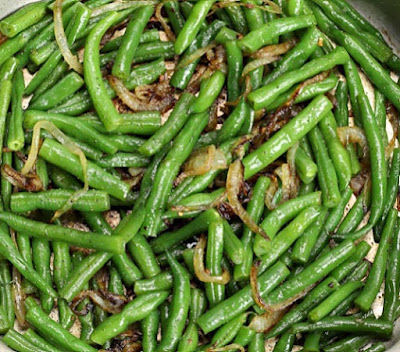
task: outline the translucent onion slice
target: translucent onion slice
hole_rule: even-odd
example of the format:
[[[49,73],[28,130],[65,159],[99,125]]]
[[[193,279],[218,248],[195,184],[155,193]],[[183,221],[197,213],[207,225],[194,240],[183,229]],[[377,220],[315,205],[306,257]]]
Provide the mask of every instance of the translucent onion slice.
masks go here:
[[[27,161],[21,171],[21,175],[27,175],[33,167],[36,161],[40,146],[40,131],[42,128],[48,131],[51,135],[71,152],[79,157],[82,167],[84,181],[84,185],[83,189],[74,192],[62,208],[56,211],[52,219],[54,221],[67,211],[71,209],[74,203],[89,190],[87,170],[87,160],[85,155],[81,149],[77,146],[59,129],[51,122],[42,120],[36,123],[33,130],[31,146]]]
[[[261,315],[256,315],[251,321],[249,325],[249,329],[256,331],[258,333],[266,333],[270,331],[282,318],[286,313],[286,309],[282,311],[272,312],[267,312]]]
[[[263,229],[257,225],[244,208],[240,202],[238,197],[240,192],[241,187],[244,181],[244,168],[240,160],[237,160],[231,164],[228,170],[226,185],[227,194],[229,203],[233,211],[243,222],[249,229],[255,233],[259,234],[267,240],[271,240],[270,239]]]
[[[162,15],[161,11],[163,6],[164,6],[164,2],[162,0],[156,7],[155,16],[162,26],[167,36],[170,41],[175,41],[175,35],[171,29]]]
[[[338,127],[337,130],[340,141],[344,146],[348,146],[350,144],[357,144],[361,147],[363,155],[363,160],[368,160],[369,152],[369,148],[368,144],[367,139],[363,130],[356,126],[348,126],[344,127]]]
[[[243,69],[241,77],[243,78],[253,71],[254,70],[261,66],[266,66],[264,65],[270,64],[279,60],[281,58],[278,56],[267,56],[267,57],[256,59],[248,63]]]
[[[63,0],[56,0],[54,6],[53,10],[54,20],[54,32],[56,41],[59,47],[61,53],[66,63],[74,70],[81,75],[83,73],[83,69],[82,65],[79,61],[78,57],[72,53],[69,47],[68,41],[64,30],[62,18],[62,4]]]
[[[76,308],[84,299],[89,298],[92,302],[98,306],[103,310],[109,313],[114,314],[121,312],[122,308],[128,303],[128,299],[124,296],[111,293],[112,292],[104,291],[84,290],[79,293],[73,300],[70,307],[77,315],[86,315],[88,311],[87,305],[82,311],[77,311]]]
[[[150,5],[156,5],[160,2],[156,0],[144,0],[134,1],[131,0],[127,1],[115,1],[112,3],[101,6],[94,9],[91,14],[91,18],[96,17],[105,13],[113,11],[119,11],[129,9],[134,7],[138,7]]]
[[[279,44],[269,45],[262,48],[249,55],[249,57],[253,58],[254,59],[260,59],[270,57],[278,57],[286,53],[296,45],[297,41],[293,39]]]
[[[210,275],[209,271],[205,269],[204,264],[204,257],[206,245],[206,240],[205,236],[201,236],[199,241],[196,246],[194,252],[193,260],[195,273],[198,279],[203,282],[220,284],[224,285],[228,283],[230,279],[230,275],[228,271],[224,269],[221,275],[215,276]]]
[[[217,46],[217,45],[218,44],[213,42],[206,46],[198,49],[189,55],[185,57],[177,64],[176,69],[177,70],[187,66],[203,56],[204,54],[213,49]]]

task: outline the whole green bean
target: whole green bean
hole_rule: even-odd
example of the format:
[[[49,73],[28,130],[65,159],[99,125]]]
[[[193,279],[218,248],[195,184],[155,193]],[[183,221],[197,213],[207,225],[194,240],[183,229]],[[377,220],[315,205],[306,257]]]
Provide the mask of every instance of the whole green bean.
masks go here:
[[[255,151],[247,155],[243,160],[243,164],[245,168],[245,179],[247,179],[255,174],[270,164],[285,152],[299,140],[307,134],[323,117],[332,107],[331,103],[325,96],[318,96],[300,113],[280,130],[276,133],[266,142]]]
[[[141,320],[142,343],[143,352],[155,352],[157,345],[157,336],[159,325],[159,313],[157,309],[155,309],[148,314],[148,316]]]
[[[356,201],[346,216],[343,220],[338,229],[336,232],[339,235],[344,235],[351,232],[355,230],[361,222],[364,216],[365,207],[364,202],[364,197],[362,193],[357,199]]]
[[[232,42],[230,41],[225,44],[227,59],[228,68],[227,83],[227,96],[228,94],[227,100],[231,102],[236,101],[240,94],[240,86],[239,81],[242,73],[243,67],[243,61],[242,52],[235,41]]]
[[[164,291],[158,291],[160,292],[151,293],[139,296],[125,306],[123,310],[119,313],[109,317],[95,329],[90,339],[97,344],[101,345],[113,337],[114,337],[126,330],[130,324],[141,320],[158,307],[168,297],[168,293]]]
[[[369,310],[378,292],[383,281],[387,265],[388,252],[396,221],[397,216],[397,212],[393,209],[389,211],[389,213],[383,231],[382,236],[374,262],[364,288],[362,292],[355,302],[360,309],[365,312]]]
[[[248,313],[241,313],[231,320],[222,326],[216,331],[211,340],[211,345],[217,347],[222,347],[226,345],[231,341],[232,341],[239,331],[244,324],[247,318]]]
[[[5,138],[5,134],[6,132],[5,130],[6,126],[7,114],[11,99],[12,87],[11,81],[9,80],[5,80],[0,83],[0,145],[3,146]],[[0,158],[2,155],[2,149],[1,147],[0,154]]]
[[[46,351],[50,352],[54,351],[55,352],[61,352],[59,349],[52,345],[43,338],[40,336],[33,330],[29,328],[23,335],[24,338],[32,344]]]
[[[13,79],[13,83],[11,99],[11,115],[9,123],[8,132],[7,144],[8,148],[14,151],[20,150],[23,148],[25,141],[24,142],[23,119],[22,99],[24,92],[25,86],[23,74],[21,70],[18,70],[15,74]]]

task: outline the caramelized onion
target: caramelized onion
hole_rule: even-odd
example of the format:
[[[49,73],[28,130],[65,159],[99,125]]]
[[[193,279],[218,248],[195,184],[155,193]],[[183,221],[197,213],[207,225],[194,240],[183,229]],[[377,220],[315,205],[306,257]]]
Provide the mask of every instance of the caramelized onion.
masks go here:
[[[162,26],[167,36],[170,41],[175,41],[175,35],[169,26],[166,21],[163,17],[161,12],[163,5],[164,7],[164,2],[162,1],[156,6],[155,15],[155,16]]]
[[[261,66],[264,66],[271,63],[278,61],[281,58],[278,56],[267,56],[267,57],[256,59],[252,61],[247,64],[246,65],[243,70],[242,73],[241,77],[243,78],[254,70]]]
[[[228,271],[224,269],[221,275],[215,276],[210,275],[209,271],[204,268],[204,257],[206,245],[206,240],[205,236],[201,236],[195,248],[193,260],[195,273],[198,279],[203,282],[220,284],[224,285],[228,283],[230,279],[230,275]]]
[[[134,1],[130,0],[128,1],[114,1],[113,3],[104,5],[96,8],[92,11],[91,16],[93,18],[108,12],[115,11],[120,11],[134,7],[137,7],[151,5],[157,5],[159,2],[155,0],[144,0]]]
[[[254,59],[259,59],[271,57],[279,57],[279,56],[284,54],[294,47],[296,45],[297,41],[293,39],[283,43],[266,46],[250,54],[249,57],[253,58]]]
[[[274,201],[275,195],[279,188],[279,186],[277,178],[275,176],[271,176],[270,179],[271,179],[271,183],[266,192],[265,199],[265,204],[270,211],[274,210],[277,206]]]
[[[20,188],[18,189],[25,190],[31,192],[37,192],[43,190],[43,186],[42,182],[36,173],[30,172],[27,174],[23,174],[15,170],[11,167],[5,163],[1,170],[2,177],[3,177],[14,186]]]
[[[266,333],[270,331],[282,318],[286,313],[286,309],[281,311],[271,312],[267,312],[261,315],[256,315],[252,320],[249,325],[249,329],[256,331],[258,333]]]
[[[259,234],[267,240],[271,240],[270,239],[263,229],[257,225],[241,204],[238,197],[240,192],[241,187],[244,181],[244,168],[240,160],[237,160],[231,164],[228,170],[226,185],[228,199],[231,207],[234,212],[243,222],[249,229],[255,233]]]
[[[53,15],[54,13],[54,33],[56,41],[59,47],[61,53],[66,63],[74,70],[81,75],[83,72],[82,64],[79,61],[78,57],[75,55],[73,55],[69,47],[68,41],[64,30],[62,16],[62,4],[63,0],[56,0],[54,4]]]
[[[116,314],[120,312],[124,306],[128,301],[126,297],[121,295],[114,294],[110,292],[101,290],[99,291],[87,290],[83,290],[75,297],[71,303],[71,309],[75,314],[80,315],[86,315],[88,311],[87,304],[83,310],[79,311],[76,310],[77,306],[84,300],[88,298],[95,304],[105,311],[112,314]]]
[[[280,204],[285,202],[289,200],[290,198],[291,193],[292,181],[290,169],[288,164],[285,163],[278,167],[275,171],[276,175],[281,179],[282,189],[282,194]]]
[[[268,306],[267,304],[261,296],[260,291],[259,293],[258,280],[257,282],[258,276],[258,271],[260,264],[260,260],[258,260],[251,266],[250,279],[250,283],[252,296],[254,301],[261,309],[266,310],[267,310]]]
[[[165,85],[157,85],[160,87],[155,87],[155,89],[164,89],[164,91],[156,92],[157,91],[151,92],[154,94],[149,94],[150,98],[148,101],[144,101],[138,98],[135,93],[133,93],[126,88],[122,80],[120,80],[114,76],[110,76],[109,81],[112,87],[116,94],[122,101],[122,102],[132,110],[136,112],[139,111],[163,111],[169,107],[173,102],[175,98],[173,96],[170,91],[172,89]],[[153,89],[153,86],[146,86],[150,89]],[[143,94],[143,91],[140,92]]]
[[[185,57],[180,61],[176,67],[176,71],[182,68],[187,66],[203,56],[203,55],[217,46],[217,45],[218,44],[213,42],[208,45],[204,47],[198,49],[189,55]]]
[[[344,146],[348,146],[350,144],[357,144],[361,147],[363,154],[363,159],[368,161],[369,149],[367,140],[364,131],[360,128],[356,126],[347,126],[345,127],[338,127],[337,130],[340,141]]]

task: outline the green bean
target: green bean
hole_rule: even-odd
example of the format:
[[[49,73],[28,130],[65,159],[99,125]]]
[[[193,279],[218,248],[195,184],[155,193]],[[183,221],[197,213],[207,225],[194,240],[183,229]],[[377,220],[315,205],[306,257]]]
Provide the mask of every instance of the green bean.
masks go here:
[[[24,352],[44,352],[47,351],[31,343],[27,340],[26,340],[24,336],[13,329],[9,329],[2,339],[2,342],[15,351]]]
[[[140,295],[145,293],[157,291],[169,291],[173,286],[173,277],[170,271],[164,271],[159,274],[148,279],[143,279],[135,282],[134,287],[134,291],[136,295]]]
[[[297,263],[304,264],[308,262],[310,258],[312,250],[317,241],[323,227],[327,216],[328,210],[327,208],[324,208],[311,226],[307,228],[303,235],[297,240],[293,248],[291,255],[291,259]]]
[[[225,44],[230,41],[235,41],[238,39],[239,33],[227,27],[222,27],[219,31],[216,37],[215,36],[215,41],[219,44]]]
[[[337,105],[334,113],[338,126],[342,127],[343,126],[347,126],[349,118],[348,114],[348,85],[346,81],[342,81],[340,80],[337,86],[335,94],[337,101]]]
[[[361,222],[364,216],[364,197],[362,193],[357,199],[356,201],[346,216],[343,220],[338,229],[336,232],[339,235],[344,235],[348,233],[350,233],[356,229]]]
[[[61,208],[72,195],[74,191],[64,190],[51,190],[47,191],[43,191],[39,193],[19,192],[11,196],[11,212],[22,213],[38,209],[50,210],[55,211]],[[109,210],[110,206],[109,197],[107,193],[100,191],[91,190],[83,195],[74,203],[72,208],[81,211],[97,211],[97,212]]]
[[[284,203],[279,206],[266,216],[259,226],[267,233],[269,239],[273,240],[284,224],[291,220],[301,213],[305,209],[312,206],[317,206],[321,204],[321,192],[314,192],[303,196],[295,198]],[[270,243],[264,239],[261,235],[256,235],[253,247],[254,253],[258,256],[262,256],[271,250]]]
[[[244,34],[248,33],[248,27],[246,19],[244,12],[240,6],[233,6],[231,7],[227,7],[224,9],[225,11],[228,15],[232,23],[233,27],[234,30],[242,34]]]
[[[349,274],[343,282],[346,283],[352,281],[362,280],[370,269],[371,263],[366,260],[365,260],[361,262],[361,264],[356,267],[353,272]],[[355,296],[354,300],[356,298]]]
[[[52,345],[43,338],[37,334],[31,329],[29,328],[23,335],[23,336],[27,341],[36,346],[48,352],[61,352],[59,349]]]
[[[373,345],[369,348],[366,350],[364,351],[367,352],[382,352],[386,351],[386,347],[383,343],[379,342],[381,343],[377,343]]]
[[[166,1],[164,5],[166,11],[171,24],[175,33],[178,34],[182,29],[184,25],[185,21],[185,19],[181,13],[179,3],[178,3],[174,1]]]
[[[215,20],[197,35],[197,36],[182,56],[180,60],[183,60],[193,53],[193,52],[210,44],[211,42],[216,36],[219,31],[225,24],[221,21]],[[182,89],[182,90],[186,88],[200,60],[201,59],[197,59],[185,67],[175,71],[170,81],[170,85],[176,88]],[[181,3],[181,7],[185,3]]]
[[[316,24],[315,19],[313,15],[304,15],[294,18],[282,18],[274,20],[263,25],[257,29],[252,31],[243,38],[238,41],[238,45],[241,50],[248,52],[253,52],[268,44],[272,44],[273,39],[278,36],[297,30],[305,28],[310,27]]]
[[[160,35],[158,30],[156,29],[150,29],[152,30],[147,30],[143,32],[139,39],[139,43],[146,43],[160,40]],[[119,36],[109,41],[101,48],[101,53],[105,53],[117,50],[120,46],[123,38],[123,36]]]
[[[218,70],[212,74],[212,75],[201,82],[200,90],[200,94],[191,106],[190,111],[192,113],[201,113],[205,112],[209,108],[210,108],[220,93],[223,87],[225,80],[225,74]]]
[[[300,333],[312,331],[336,331],[368,333],[383,337],[390,338],[393,331],[393,324],[382,320],[370,319],[356,319],[352,317],[328,317],[314,324],[302,323],[294,325],[292,329],[293,333]]]
[[[177,176],[180,167],[192,151],[201,132],[207,124],[208,116],[206,113],[195,115],[187,122],[185,126],[175,139],[171,148],[160,165],[154,178],[153,188],[146,203],[147,215],[143,225],[147,236],[154,237],[157,233],[159,225],[161,221],[161,215],[166,205],[169,194],[172,188],[173,179]]]
[[[172,299],[166,328],[163,332],[162,339],[156,351],[174,351],[178,344],[184,329],[189,309],[190,297],[190,284],[189,275],[185,268],[180,265],[167,250],[167,257],[174,279],[174,286]]]
[[[361,241],[356,247],[355,254],[354,252],[353,256],[344,262],[333,271],[332,270],[331,276],[339,282],[346,278],[353,270],[363,259],[370,251],[371,247],[367,242]]]
[[[28,308],[26,316],[27,321],[38,330],[41,334],[46,336],[52,341],[56,342],[60,347],[64,348],[69,351],[74,351],[78,350],[84,352],[93,352],[97,350],[86,343],[80,340],[61,327],[59,324],[54,321],[43,312],[38,304],[34,300],[34,299],[30,297],[25,301]]]
[[[135,11],[127,27],[121,43],[118,49],[117,55],[112,69],[112,74],[117,77],[121,79],[126,79],[129,77],[131,64],[135,55],[135,51],[139,44],[140,37],[146,25],[153,13],[153,6],[143,6]]]
[[[243,60],[242,53],[235,41],[231,42],[227,42],[225,45],[227,58],[228,69],[227,82],[227,93],[228,97],[227,100],[231,102],[237,100],[240,94],[240,86],[239,81],[242,73],[243,67]]]
[[[267,166],[285,152],[312,129],[333,106],[325,96],[319,96],[312,101],[304,110],[288,123],[255,151],[247,155],[243,160],[243,164],[245,168],[245,179],[247,179],[255,174]]]
[[[178,35],[174,45],[176,54],[181,55],[190,45],[194,40],[200,29],[202,24],[206,17],[211,7],[215,1],[213,0],[199,0],[194,6],[181,31]]]
[[[394,203],[398,187],[398,183],[397,181],[399,177],[400,171],[400,150],[396,147],[393,152],[390,171],[388,177],[386,194],[381,218],[378,221],[374,235],[379,239],[379,234],[380,234],[390,209]]]
[[[287,313],[275,327],[268,333],[267,338],[269,338],[277,336],[288,330],[292,325],[301,321],[306,318],[308,313],[328,296],[337,289],[339,285],[337,281],[331,277],[328,277],[308,294],[302,302]]]
[[[322,195],[323,205],[329,208],[335,207],[339,204],[341,197],[339,189],[337,175],[333,163],[328,154],[328,151],[325,143],[320,129],[317,126],[309,132],[309,139],[311,143],[318,167],[318,181],[322,191]]]
[[[362,292],[355,302],[360,309],[365,312],[369,310],[378,292],[383,281],[387,265],[388,251],[396,221],[397,216],[397,212],[393,209],[389,211],[389,213],[383,231],[382,236],[376,257],[375,258],[370,274],[369,274],[364,288]]]
[[[367,344],[370,338],[368,336],[364,336],[350,335],[350,336],[342,339],[325,347],[324,348],[324,352],[338,352],[352,350],[358,350]]]
[[[99,46],[102,37],[105,33],[115,22],[118,18],[118,14],[114,12],[110,14],[104,19],[100,21],[90,33],[86,42],[84,60],[84,74],[86,85],[100,119],[108,131],[113,130],[120,124],[120,118],[118,113],[112,102],[108,97],[102,78],[100,69]]]
[[[52,41],[48,43],[37,49],[33,49],[31,52],[29,56],[32,64],[38,67],[46,61],[53,53],[57,48],[57,43],[54,41]]]
[[[357,281],[355,282],[349,282],[343,285],[335,292],[326,299],[319,305],[315,308],[308,314],[308,318],[310,322],[314,323],[324,318],[347,297],[352,293],[364,285],[361,282]]]
[[[13,84],[11,96],[11,111],[12,111],[9,123],[8,132],[7,144],[8,148],[14,151],[20,150],[24,147],[24,142],[23,119],[22,99],[24,92],[25,86],[23,74],[21,70],[18,70],[15,74],[13,80]]]
[[[19,65],[19,61],[16,57],[11,57],[1,66],[0,71],[0,80],[1,82],[5,80],[11,80],[17,70]]]
[[[191,352],[196,350],[198,344],[199,338],[198,328],[196,324],[194,323],[189,323],[186,328],[184,334],[181,338],[179,343],[177,349],[178,350],[182,352]]]
[[[287,332],[280,337],[274,348],[273,352],[289,352],[292,350],[295,340],[295,335],[294,335]]]
[[[209,310],[200,317],[197,322],[201,329],[206,333],[212,331],[226,323],[239,314],[245,312],[254,302],[252,297],[250,284],[246,286],[236,293]],[[278,262],[263,274],[258,277],[259,292],[261,297],[265,297],[272,290],[285,278],[289,275],[289,270],[282,263]]]
[[[222,347],[228,344],[237,334],[245,322],[247,318],[248,314],[246,313],[241,313],[231,320],[222,326],[216,331],[211,340],[211,345],[217,347]]]
[[[222,274],[222,270],[221,261],[223,256],[224,242],[224,224],[221,218],[217,220],[210,223],[208,230],[208,235],[206,257],[206,266],[209,271],[211,275],[217,276]],[[225,285],[210,283],[205,285],[205,291],[210,307],[212,307],[224,300],[225,294]]]
[[[388,137],[386,131],[386,110],[385,97],[379,90],[375,90],[375,107],[374,111],[377,119],[377,123],[380,129],[384,147],[386,147],[388,139]]]
[[[142,343],[143,352],[155,352],[157,345],[157,336],[159,325],[159,313],[157,308],[148,314],[148,316],[141,320]]]
[[[139,296],[125,306],[123,310],[119,313],[109,317],[95,329],[90,339],[97,344],[102,344],[126,330],[130,324],[141,320],[158,307],[168,297],[168,293],[164,291],[152,293]]]
[[[3,146],[5,137],[5,125],[6,127],[7,114],[11,99],[12,87],[11,81],[9,80],[5,80],[0,83],[0,145]],[[0,150],[0,158],[2,155],[2,150]]]
[[[64,147],[55,141],[50,139],[46,139],[40,148],[39,155],[48,162],[68,172],[82,180],[84,179],[82,168],[78,156],[71,153]],[[92,162],[88,161],[88,180],[91,187],[101,190],[106,190],[111,195],[121,200],[126,199],[129,192],[129,186],[118,178],[106,172],[101,168]]]
[[[138,149],[139,152],[147,156],[153,155],[167,145],[178,133],[183,127],[189,118],[189,107],[193,100],[193,96],[189,93],[183,93],[174,108],[166,123]]]
[[[11,271],[9,266],[7,262],[2,260],[0,263],[0,306],[4,311],[4,315],[5,323],[3,326],[3,328],[8,330],[14,326],[15,317],[14,308],[12,289],[12,284]]]
[[[241,264],[235,265],[234,270],[234,280],[239,281],[249,278],[252,264],[253,260],[253,243],[254,233],[246,226],[243,232],[241,239],[245,252],[244,259]],[[259,177],[254,187],[252,197],[247,207],[247,211],[253,220],[258,223],[261,218],[264,206],[265,193],[270,183],[270,179],[266,177]]]
[[[18,232],[28,233],[30,235],[40,239],[57,240],[83,247],[108,251],[114,253],[122,253],[125,243],[124,238],[120,236],[116,236],[113,238],[99,234],[85,232],[77,230],[65,228],[57,225],[50,225],[36,221],[27,219],[8,212],[0,212],[0,219],[6,223]]]
[[[227,257],[235,264],[239,264],[243,263],[245,253],[244,248],[241,241],[236,235],[233,230],[230,224],[225,220],[223,220],[223,224],[224,232],[223,230],[224,238],[223,242],[224,246],[224,252]]]
[[[103,168],[126,167],[131,168],[135,168],[146,167],[149,163],[149,159],[145,157],[138,153],[127,153],[122,152],[104,157],[96,161],[96,164]]]
[[[399,257],[400,249],[399,222],[397,219],[392,240],[391,248],[389,248],[388,263],[388,270],[386,271],[385,286],[384,306],[383,308],[382,319],[389,321],[395,321],[395,313],[397,305],[397,298],[399,295],[399,275],[400,267],[399,263],[400,255]]]
[[[1,197],[3,206],[5,210],[9,211],[10,209],[10,204],[12,192],[12,185],[5,177],[1,177]],[[2,158],[2,164],[12,166],[12,152],[4,152]]]
[[[330,112],[320,121],[319,126],[324,139],[327,145],[328,150],[334,166],[336,171],[340,189],[342,191],[347,187],[350,181],[352,176],[351,171],[351,162],[350,157],[347,151],[340,142],[339,137],[337,131],[337,127],[335,119],[333,113]]]

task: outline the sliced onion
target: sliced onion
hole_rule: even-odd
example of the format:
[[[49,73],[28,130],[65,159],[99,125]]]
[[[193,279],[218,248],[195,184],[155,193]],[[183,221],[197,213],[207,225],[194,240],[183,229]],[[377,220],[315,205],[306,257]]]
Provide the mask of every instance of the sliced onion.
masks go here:
[[[262,297],[259,290],[258,283],[258,271],[260,263],[260,259],[252,265],[250,275],[250,283],[252,296],[254,301],[261,309],[266,310],[267,310],[268,306],[267,304]]]
[[[270,331],[282,318],[286,313],[285,309],[284,311],[271,312],[267,312],[261,315],[256,315],[251,321],[249,325],[249,329],[256,331],[258,333],[266,333]]]
[[[248,63],[243,69],[241,77],[243,78],[254,70],[261,66],[264,66],[271,63],[278,61],[281,58],[278,56],[269,56],[267,57],[256,59]]]
[[[277,178],[275,176],[271,176],[270,179],[271,179],[271,183],[266,192],[265,199],[265,204],[270,211],[274,210],[277,206],[274,201],[274,199],[275,195],[278,190],[279,186]]]
[[[200,58],[209,51],[213,49],[217,46],[217,43],[213,42],[208,45],[204,47],[198,49],[189,55],[185,57],[180,61],[176,67],[176,71],[182,68],[187,66],[192,63],[196,60]]]
[[[253,58],[254,59],[259,59],[271,57],[279,57],[279,56],[284,54],[294,47],[298,41],[294,40],[290,40],[288,41],[283,43],[266,46],[250,54],[249,57]]]
[[[59,47],[61,53],[66,63],[74,70],[81,75],[83,72],[82,64],[79,61],[78,57],[75,55],[73,55],[69,47],[68,41],[64,30],[62,18],[62,4],[63,0],[56,0],[54,4],[53,15],[54,13],[54,32],[56,41]]]
[[[84,309],[80,311],[77,311],[76,308],[81,302],[87,298],[90,298],[92,302],[108,313],[115,314],[119,313],[128,301],[126,297],[121,295],[114,294],[110,292],[106,291],[83,290],[75,297],[71,303],[71,310],[75,312],[78,315],[86,315],[88,311],[88,306],[86,305]]]
[[[195,273],[198,279],[203,282],[220,284],[224,285],[228,283],[230,279],[230,275],[228,271],[224,269],[221,275],[214,276],[210,275],[209,270],[204,269],[204,257],[206,245],[206,238],[203,236],[201,236],[195,248],[193,260]]]
[[[289,200],[290,199],[291,189],[291,177],[289,165],[285,163],[278,167],[275,171],[275,172],[281,180],[282,186],[282,195],[280,203],[281,204]]]
[[[36,173],[30,172],[25,175],[15,170],[11,167],[6,164],[1,168],[1,173],[4,178],[14,186],[22,190],[25,190],[31,192],[38,192],[43,190],[43,184],[42,182]]]
[[[135,93],[130,92],[125,86],[122,80],[120,80],[114,76],[110,76],[109,81],[112,87],[116,94],[122,101],[122,102],[132,110],[136,112],[139,111],[163,111],[171,105],[175,99],[173,95],[168,90],[167,86],[161,85],[155,89],[160,89],[165,86],[165,92],[154,92],[156,96],[163,99],[151,99],[148,101],[143,101],[137,97]],[[151,89],[154,87],[152,86],[147,86]]]
[[[399,126],[398,118],[399,118],[397,109],[391,104],[389,104],[387,108],[387,114],[389,121],[392,126],[393,131],[393,135],[391,139],[385,149],[385,154],[386,160],[388,160],[392,154],[398,136]]]
[[[221,347],[211,347],[206,349],[206,352],[217,352],[241,350],[239,351],[244,352],[246,351],[244,347],[238,344],[234,343]]]
[[[344,127],[338,127],[337,130],[340,141],[344,146],[348,146],[350,144],[357,144],[361,147],[363,154],[363,159],[368,161],[369,152],[369,148],[368,144],[367,139],[363,130],[356,126],[348,126]]]
[[[237,160],[231,164],[228,170],[227,178],[226,183],[227,194],[230,205],[233,211],[243,222],[251,231],[260,235],[267,240],[271,240],[270,239],[263,229],[257,225],[257,224],[251,217],[244,208],[240,202],[238,197],[240,192],[241,187],[244,181],[244,168],[240,160]]]
[[[146,0],[134,1],[131,0],[127,1],[114,1],[113,3],[104,5],[96,8],[92,11],[91,16],[92,18],[108,12],[115,11],[119,11],[127,9],[134,7],[137,7],[151,5],[157,5],[159,2],[155,0]]]
[[[175,181],[175,184],[178,184],[188,177],[202,175],[212,170],[221,170],[227,168],[227,162],[225,154],[219,149],[214,146],[216,145],[211,145],[206,147],[195,150],[183,166],[183,171],[178,177]]]
[[[163,17],[161,12],[163,5],[164,7],[164,3],[162,0],[156,7],[155,16],[162,26],[167,36],[170,41],[175,41],[175,35],[169,26],[166,21]]]
[[[59,129],[52,123],[48,121],[42,120],[35,124],[33,130],[31,146],[27,161],[21,171],[21,175],[27,175],[33,167],[36,161],[40,146],[40,131],[42,128],[46,130],[58,141],[72,153],[78,156],[81,162],[84,180],[84,185],[83,189],[75,191],[64,205],[60,209],[56,211],[51,221],[53,221],[58,218],[64,213],[72,208],[73,204],[88,191],[89,187],[88,183],[87,166],[87,160],[85,155],[81,149],[73,142]]]

